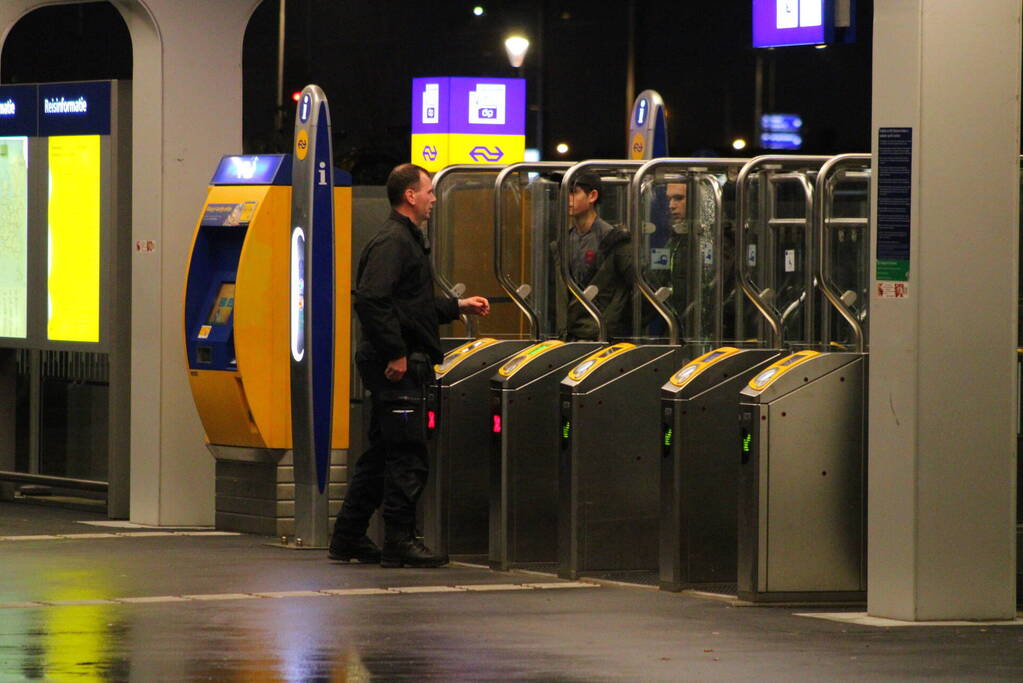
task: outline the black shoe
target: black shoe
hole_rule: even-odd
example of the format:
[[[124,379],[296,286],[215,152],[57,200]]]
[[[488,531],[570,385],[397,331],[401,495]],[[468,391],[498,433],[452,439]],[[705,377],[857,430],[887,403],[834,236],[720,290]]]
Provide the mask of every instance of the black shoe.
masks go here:
[[[381,550],[372,540],[365,535],[353,540],[333,534],[330,544],[328,553],[329,559],[340,561],[350,561],[355,560],[361,563],[375,564],[381,562]]]
[[[381,567],[388,568],[412,567],[417,568],[434,568],[442,566],[448,563],[450,558],[445,554],[436,554],[426,546],[421,537],[416,534],[414,528],[406,527],[393,528],[388,526],[385,531],[385,541],[380,562]]]

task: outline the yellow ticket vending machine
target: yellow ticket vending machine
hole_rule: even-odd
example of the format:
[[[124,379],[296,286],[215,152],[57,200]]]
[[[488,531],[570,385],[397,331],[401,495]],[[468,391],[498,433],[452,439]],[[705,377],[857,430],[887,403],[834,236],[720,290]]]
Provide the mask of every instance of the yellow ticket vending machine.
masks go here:
[[[292,463],[289,345],[291,155],[224,156],[213,176],[196,228],[185,281],[183,322],[190,387],[211,451],[216,459],[216,528],[279,536],[294,534],[294,476]],[[334,408],[330,486],[330,514],[336,514],[342,497],[345,458],[349,442],[351,177],[343,171],[334,170],[336,312]]]

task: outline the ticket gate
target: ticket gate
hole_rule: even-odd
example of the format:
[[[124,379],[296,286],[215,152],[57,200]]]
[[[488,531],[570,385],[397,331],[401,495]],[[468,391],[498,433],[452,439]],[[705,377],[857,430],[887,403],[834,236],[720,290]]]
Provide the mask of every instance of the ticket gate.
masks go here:
[[[735,238],[737,280],[745,292],[752,289],[761,294],[761,304],[744,310],[757,318],[746,316],[738,306],[735,323],[737,331],[756,330],[760,339],[771,332],[770,342],[744,339],[703,354],[674,373],[661,389],[661,527],[658,586],[665,591],[694,588],[734,594],[736,577],[738,462],[735,458],[736,422],[739,392],[754,375],[782,356],[781,346],[790,339],[803,344],[815,328],[812,310],[808,310],[806,291],[812,289],[811,232],[813,189],[810,179],[827,157],[765,157],[745,163],[735,181],[735,229],[726,234]],[[654,172],[660,164],[671,168],[671,160],[652,161],[647,172]]]
[[[633,330],[636,340],[614,343],[591,354],[571,369],[560,385],[558,557],[558,574],[566,579],[597,573],[613,577],[624,571],[633,579],[636,572],[652,572],[657,566],[658,524],[657,490],[660,454],[657,443],[660,429],[658,391],[665,375],[692,351],[680,343],[676,314],[657,297],[641,274],[646,241],[634,175],[640,163],[591,161],[578,164],[567,172],[562,184],[562,206],[567,205],[567,191],[576,175],[582,171],[613,168],[630,172],[629,223],[632,241],[635,283]],[[599,342],[608,338],[605,322],[588,295],[574,281],[562,256],[562,273],[572,295],[599,321]],[[668,325],[668,338],[646,337],[641,305],[644,299]],[[561,219],[562,245],[567,243],[567,218]]]
[[[868,240],[866,215],[838,217],[833,212],[837,184],[852,182],[864,186],[869,183],[870,155],[840,155],[824,165],[816,178],[814,224],[818,254],[817,282],[825,298],[844,321],[853,339],[824,339],[829,348],[852,348],[846,352],[802,350],[780,359],[754,377],[740,394],[738,449],[740,453],[738,537],[738,594],[741,599],[757,602],[786,601],[863,601],[866,596],[866,411],[867,358],[865,335]],[[847,266],[843,284],[835,282],[835,256],[844,252],[854,256],[852,269]],[[844,236],[846,247],[839,246],[837,236]]]
[[[494,570],[506,570],[515,567],[549,568],[557,564],[558,527],[550,522],[558,516],[559,384],[566,374],[581,358],[604,346],[596,342],[568,342],[548,340],[526,348],[503,365],[491,379],[491,414],[492,434],[490,454],[490,530],[489,565]]]
[[[559,181],[549,175],[567,170],[571,163],[541,162],[514,164],[502,171],[495,184],[495,268],[503,288],[524,314],[533,337],[541,340],[508,359],[490,379],[490,456],[489,566],[500,571],[523,566],[541,569],[556,566],[557,527],[550,522],[557,517],[558,476],[558,385],[570,368],[584,356],[603,346],[599,342],[560,341],[556,307],[551,304],[552,265],[548,245],[554,240],[558,214]]]
[[[440,365],[435,366],[436,382],[428,391],[429,477],[418,507],[425,542],[436,552],[484,561],[488,549],[489,465],[484,450],[490,438],[488,391],[490,378],[501,363],[535,341],[520,332],[518,311],[502,297],[486,252],[492,239],[494,179],[502,167],[450,166],[439,172],[434,179],[437,201],[430,224],[431,255],[437,287],[456,299],[469,289],[491,300],[491,316],[478,322],[473,317],[464,316],[465,337],[450,334],[443,340],[450,349]]]

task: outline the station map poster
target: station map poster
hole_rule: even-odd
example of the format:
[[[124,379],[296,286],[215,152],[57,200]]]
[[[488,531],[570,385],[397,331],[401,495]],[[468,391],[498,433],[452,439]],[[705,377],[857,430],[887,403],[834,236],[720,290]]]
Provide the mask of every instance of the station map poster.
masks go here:
[[[48,141],[49,177],[48,219],[48,339],[52,341],[99,342],[100,283],[100,197],[101,152],[99,135],[51,136]]]
[[[0,137],[0,337],[25,339],[27,335],[27,249],[28,223],[27,200],[28,191],[27,160],[27,137]]]

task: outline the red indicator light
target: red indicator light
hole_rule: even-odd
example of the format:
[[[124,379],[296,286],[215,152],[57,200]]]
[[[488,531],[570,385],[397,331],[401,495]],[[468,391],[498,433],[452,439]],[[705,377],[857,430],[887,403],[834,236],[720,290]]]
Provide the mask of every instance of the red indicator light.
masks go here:
[[[436,428],[436,415],[435,411],[429,410],[431,411],[427,411],[427,428],[432,430]]]
[[[297,91],[293,92],[292,97],[293,101],[297,103],[301,98],[301,91]]]
[[[500,415],[492,415],[493,421],[492,431],[496,434],[501,433],[502,429],[502,423]]]

